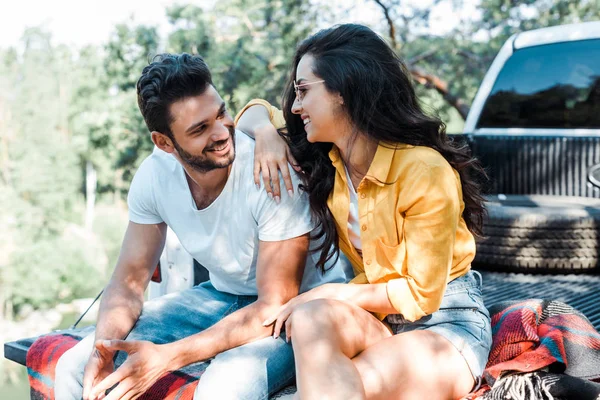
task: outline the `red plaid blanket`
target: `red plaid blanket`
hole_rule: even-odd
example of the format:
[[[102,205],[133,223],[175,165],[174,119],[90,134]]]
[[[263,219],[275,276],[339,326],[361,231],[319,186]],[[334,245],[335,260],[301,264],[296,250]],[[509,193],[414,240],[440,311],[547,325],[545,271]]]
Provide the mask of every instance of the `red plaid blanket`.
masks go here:
[[[489,359],[484,375],[486,384],[467,399],[508,398],[502,393],[493,393],[507,388],[490,389],[507,372],[515,372],[521,374],[530,381],[539,380],[537,375],[525,375],[548,367],[551,372],[574,379],[568,381],[576,394],[589,389],[595,393],[596,387],[586,388],[585,385],[591,381],[600,381],[600,335],[583,314],[562,302],[539,300],[528,300],[517,302],[504,302],[491,306],[493,342]],[[54,390],[55,366],[60,356],[79,341],[78,337],[62,334],[55,334],[39,338],[30,348],[27,355],[27,362],[32,400],[54,400]],[[177,371],[162,377],[141,399],[175,399],[179,400],[192,399],[201,372],[190,374]],[[533,399],[538,397],[528,396],[523,398]],[[577,386],[580,379],[581,385]]]
[[[76,344],[82,338],[65,334],[54,334],[38,338],[30,348],[27,354],[26,362],[31,390],[31,400],[54,400],[54,385],[56,364],[61,355]],[[192,399],[199,378],[202,372],[200,370],[196,373],[190,374],[177,371],[167,374],[154,384],[140,399],[149,400],[153,399],[186,400]]]
[[[571,387],[580,382],[581,390],[591,387],[593,391],[597,386],[589,381],[600,381],[600,335],[585,316],[573,308],[561,302],[555,301],[531,299],[531,300],[498,303],[489,308],[492,319],[493,344],[484,374],[486,384],[476,393],[468,398],[500,398],[507,393],[488,394],[496,382],[508,374],[519,375],[527,380],[530,388],[532,382],[540,382],[540,387],[544,385],[544,379],[540,379],[541,375],[534,374],[546,368],[551,373],[554,384],[559,381],[566,382]],[[508,385],[498,385],[491,391],[511,390]],[[513,384],[523,386],[523,382],[515,379]],[[532,393],[523,398],[539,398]],[[560,385],[555,385],[557,391]]]

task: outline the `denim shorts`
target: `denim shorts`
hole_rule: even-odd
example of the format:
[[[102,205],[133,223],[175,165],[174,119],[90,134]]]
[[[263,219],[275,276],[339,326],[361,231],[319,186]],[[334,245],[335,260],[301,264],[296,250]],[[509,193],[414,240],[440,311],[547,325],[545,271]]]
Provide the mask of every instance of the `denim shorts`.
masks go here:
[[[442,336],[452,343],[459,351],[466,361],[474,378],[478,383],[487,362],[492,342],[491,324],[488,310],[484,305],[481,290],[481,275],[475,271],[469,271],[468,273],[448,283],[441,305],[439,310],[414,322],[407,321],[401,314],[388,315],[386,319],[394,335],[415,330],[430,330]]]

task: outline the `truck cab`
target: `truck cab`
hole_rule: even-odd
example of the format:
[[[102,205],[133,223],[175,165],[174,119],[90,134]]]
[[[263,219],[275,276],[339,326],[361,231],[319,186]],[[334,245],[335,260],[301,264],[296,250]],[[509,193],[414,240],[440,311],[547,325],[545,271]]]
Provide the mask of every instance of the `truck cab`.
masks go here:
[[[516,136],[521,135],[600,136],[600,21],[559,26],[520,33],[512,36],[502,47],[485,76],[474,99],[464,127],[465,133]]]

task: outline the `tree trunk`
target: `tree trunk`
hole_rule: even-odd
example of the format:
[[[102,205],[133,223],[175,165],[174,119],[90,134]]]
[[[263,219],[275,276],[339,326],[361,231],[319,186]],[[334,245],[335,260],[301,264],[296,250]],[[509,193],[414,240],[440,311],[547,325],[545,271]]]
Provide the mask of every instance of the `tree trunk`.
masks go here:
[[[7,186],[11,185],[12,181],[11,177],[9,153],[9,145],[10,139],[15,136],[10,127],[11,117],[10,111],[1,98],[0,101],[0,172],[2,180]]]
[[[449,92],[448,83],[437,76],[426,72],[422,69],[410,64],[409,68],[412,76],[415,81],[430,89],[434,89],[442,96],[445,101],[455,108],[461,117],[466,120],[470,107],[460,98]]]
[[[96,196],[97,178],[97,173],[93,165],[90,161],[87,161],[86,166],[86,206],[85,227],[87,230],[92,231],[93,226],[95,203]]]
[[[1,284],[0,287],[3,290],[0,290],[0,323],[5,320],[5,293],[4,295],[5,289],[1,287],[3,286]]]

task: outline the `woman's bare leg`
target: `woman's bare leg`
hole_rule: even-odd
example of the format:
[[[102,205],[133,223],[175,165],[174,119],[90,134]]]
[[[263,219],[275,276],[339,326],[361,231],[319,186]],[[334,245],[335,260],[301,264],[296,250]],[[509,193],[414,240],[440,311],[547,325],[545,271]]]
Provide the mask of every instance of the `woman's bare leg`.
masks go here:
[[[361,376],[367,399],[371,400],[388,399],[420,399],[441,400],[460,399],[470,392],[474,384],[474,380],[465,360],[456,348],[443,337],[434,332],[421,330],[404,333],[382,340],[367,349],[353,359],[354,364]]]
[[[467,394],[473,386],[474,380],[465,360],[455,347],[443,337],[431,331],[415,331],[393,336],[386,326],[363,309],[336,300],[316,300],[299,307],[290,318],[292,341],[295,354],[298,392],[295,399],[367,399],[371,400],[386,399],[458,399]]]
[[[330,300],[315,300],[298,308],[290,317],[292,340],[295,356],[298,392],[296,396],[302,399],[365,399],[365,393],[359,372],[351,359],[367,348],[384,339],[391,337],[391,333],[386,326],[365,310],[340,301]]]

